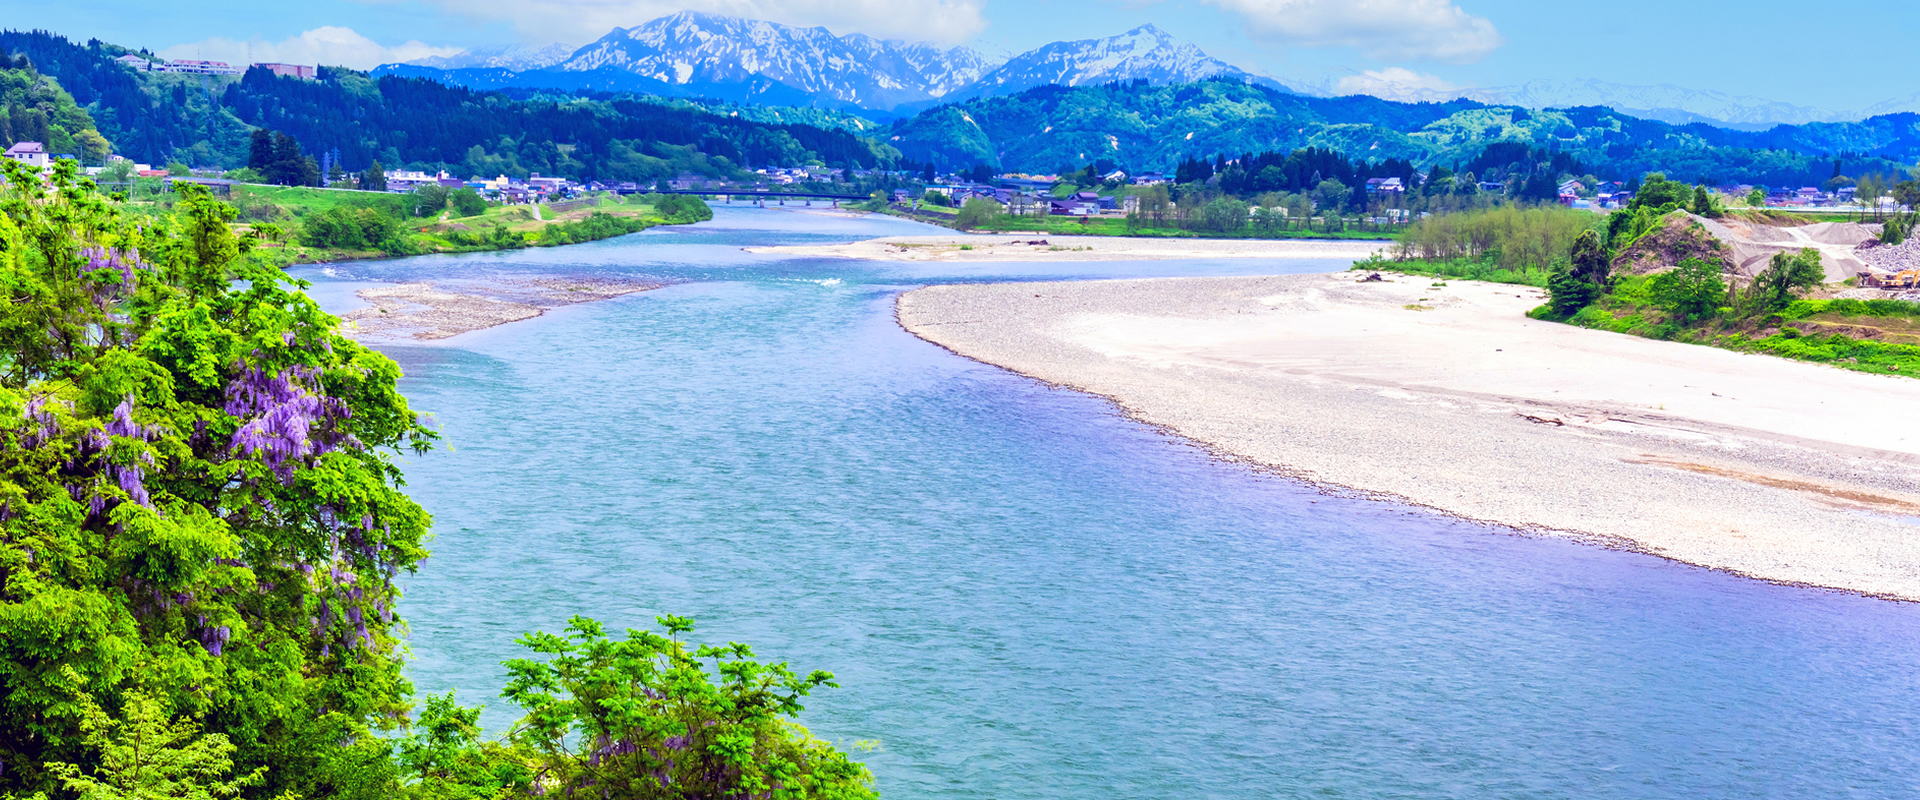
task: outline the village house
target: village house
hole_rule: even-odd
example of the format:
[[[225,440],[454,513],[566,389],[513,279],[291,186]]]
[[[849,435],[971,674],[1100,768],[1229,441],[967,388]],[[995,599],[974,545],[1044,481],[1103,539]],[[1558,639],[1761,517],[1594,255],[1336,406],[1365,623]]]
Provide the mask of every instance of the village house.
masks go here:
[[[41,142],[34,142],[24,141],[15,143],[5,151],[4,156],[37,169],[43,169],[49,166],[51,161]]]
[[[1366,190],[1369,195],[1391,195],[1404,194],[1406,188],[1403,181],[1397,177],[1371,178],[1366,182]]]
[[[114,59],[115,62],[128,67],[137,71],[148,71],[155,66],[152,61],[139,55],[127,54]]]
[[[219,61],[195,60],[170,60],[161,65],[156,65],[150,70],[156,72],[216,75],[240,75],[244,70]]]
[[[315,66],[274,63],[257,63],[252,66],[267,69],[277,76],[282,77],[290,77],[308,80],[317,80],[317,67]]]

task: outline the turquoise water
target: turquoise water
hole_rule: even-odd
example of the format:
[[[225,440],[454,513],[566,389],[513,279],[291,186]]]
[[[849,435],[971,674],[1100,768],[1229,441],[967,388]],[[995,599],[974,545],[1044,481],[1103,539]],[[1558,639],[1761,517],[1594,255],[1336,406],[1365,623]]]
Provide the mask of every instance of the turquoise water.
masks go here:
[[[816,696],[802,720],[825,739],[881,741],[868,758],[887,798],[1646,797],[1897,797],[1920,789],[1920,637],[1916,607],[1742,580],[1643,556],[1520,536],[1390,504],[1334,498],[1209,459],[1198,449],[1117,416],[1108,404],[958,358],[901,332],[891,317],[896,293],[929,282],[1328,270],[1344,264],[1252,261],[917,266],[777,258],[741,253],[742,244],[847,240],[920,230],[909,223],[723,209],[712,223],[551,250],[341,266],[316,291],[337,305],[357,281],[494,274],[625,274],[671,278],[673,286],[424,346],[393,346],[415,408],[436,412],[451,448],[408,461],[411,490],[437,518],[434,557],[405,585],[416,685],[490,705],[485,724],[503,730],[515,713],[495,698],[516,635],[585,613],[617,626],[646,626],[661,612],[697,616],[704,638],[751,642],[760,655],[836,672],[844,688]]]

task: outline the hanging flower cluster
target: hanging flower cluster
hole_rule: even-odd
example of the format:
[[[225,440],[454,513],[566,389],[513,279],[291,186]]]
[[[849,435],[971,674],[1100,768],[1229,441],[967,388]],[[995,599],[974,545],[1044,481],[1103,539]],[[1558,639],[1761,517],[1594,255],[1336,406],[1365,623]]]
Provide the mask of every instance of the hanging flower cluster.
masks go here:
[[[272,373],[246,366],[225,388],[227,414],[247,420],[233,435],[231,444],[241,455],[260,458],[284,482],[290,480],[294,467],[305,459],[359,444],[350,435],[340,431],[338,423],[351,417],[351,410],[343,400],[325,395],[320,388],[320,369],[295,366]]]
[[[105,270],[120,278],[117,283],[95,280],[88,285],[97,306],[104,308],[113,302],[117,297],[131,294],[136,287],[138,272],[147,268],[135,249],[121,250],[103,247],[85,247],[78,254],[87,261],[86,273],[90,274]]]

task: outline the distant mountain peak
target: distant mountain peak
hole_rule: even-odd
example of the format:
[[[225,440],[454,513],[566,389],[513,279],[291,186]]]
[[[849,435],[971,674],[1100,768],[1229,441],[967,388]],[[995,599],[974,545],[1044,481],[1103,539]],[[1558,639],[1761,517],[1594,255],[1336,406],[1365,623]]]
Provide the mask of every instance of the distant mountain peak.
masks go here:
[[[504,69],[517,72],[544,68],[565,61],[574,50],[574,46],[557,43],[539,47],[520,45],[503,45],[472,48],[450,56],[427,57],[404,63],[409,65],[449,70],[456,69]]]
[[[695,11],[681,11],[632,28],[619,28],[582,48],[552,69],[565,72],[626,72],[673,87],[750,84],[769,81],[825,104],[884,109],[911,103],[930,102],[977,78],[992,65],[978,53],[965,47],[943,49],[929,44],[882,41],[859,33],[837,36],[824,27],[804,28]]]
[[[1191,82],[1216,77],[1233,77],[1256,81],[1278,88],[1293,90],[1270,79],[1260,79],[1236,67],[1209,56],[1196,45],[1181,41],[1151,24],[1144,24],[1112,37],[1050,43],[1012,58],[955,96],[966,97],[1012,93],[1047,84],[1074,86],[1143,80],[1156,84]]]

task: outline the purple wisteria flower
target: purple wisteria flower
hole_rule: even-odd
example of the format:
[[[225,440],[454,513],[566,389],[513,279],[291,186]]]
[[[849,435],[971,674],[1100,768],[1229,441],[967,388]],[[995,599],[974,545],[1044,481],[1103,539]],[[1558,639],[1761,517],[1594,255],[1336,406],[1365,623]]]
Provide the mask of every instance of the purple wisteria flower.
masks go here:
[[[247,420],[233,435],[232,444],[242,455],[259,458],[284,481],[290,480],[295,465],[303,460],[354,444],[350,437],[338,432],[338,422],[352,416],[346,402],[320,392],[321,369],[291,366],[275,374],[247,367],[226,386],[226,413]]]

